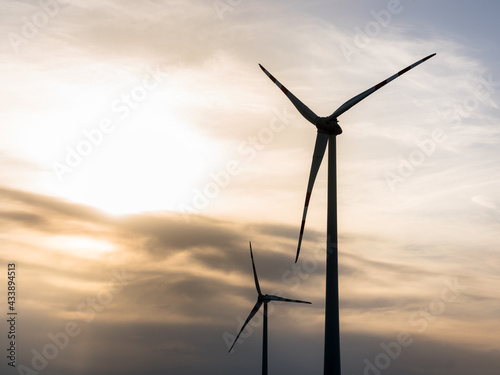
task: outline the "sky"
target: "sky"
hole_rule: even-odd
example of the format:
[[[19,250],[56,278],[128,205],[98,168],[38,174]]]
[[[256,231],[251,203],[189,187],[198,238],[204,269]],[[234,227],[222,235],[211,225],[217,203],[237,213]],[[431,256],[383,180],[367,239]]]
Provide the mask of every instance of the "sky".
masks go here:
[[[500,124],[499,3],[492,1],[298,1],[228,0],[70,1],[0,1],[0,77],[0,183],[1,347],[8,352],[14,340],[16,369],[8,364],[14,360],[2,355],[1,374],[253,374],[261,372],[262,316],[259,311],[230,354],[226,353],[256,300],[248,244],[251,240],[262,292],[313,302],[309,305],[271,304],[269,320],[269,373],[321,374],[323,365],[327,160],[322,163],[310,204],[301,255],[297,264],[293,264],[316,131],[259,68],[259,62],[319,116],[327,116],[348,99],[433,52],[436,56],[395,80],[338,118],[344,132],[337,139],[340,317],[342,374],[496,375],[500,366],[499,321]],[[15,324],[8,321],[8,264],[15,267]]]

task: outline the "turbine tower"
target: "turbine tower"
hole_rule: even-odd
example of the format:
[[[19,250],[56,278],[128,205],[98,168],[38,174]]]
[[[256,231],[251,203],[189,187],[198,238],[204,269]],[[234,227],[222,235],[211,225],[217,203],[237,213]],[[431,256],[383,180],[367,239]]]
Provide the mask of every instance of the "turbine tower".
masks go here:
[[[326,278],[325,321],[324,368],[324,375],[341,375],[340,349],[339,310],[338,279],[338,255],[336,169],[336,136],[341,134],[342,130],[338,123],[337,118],[342,114],[367,97],[396,78],[434,56],[434,53],[416,62],[374,86],[348,100],[329,116],[325,117],[319,117],[270,74],[263,66],[258,64],[264,72],[284,93],[304,118],[317,127],[317,133],[313,155],[299,236],[295,262],[297,262],[299,256],[308,207],[314,183],[328,143],[329,144],[328,163],[327,210],[327,245]]]
[[[257,301],[243,325],[228,352],[231,352],[240,335],[246,326],[258,311],[263,304],[264,308],[263,314],[264,318],[263,329],[263,342],[262,365],[262,375],[268,375],[268,357],[267,353],[268,329],[268,311],[267,304],[272,301],[278,301],[300,303],[311,304],[311,302],[289,299],[273,295],[269,295],[267,294],[263,295],[260,288],[254,261],[252,249],[250,241],[250,250],[255,286],[258,294]]]

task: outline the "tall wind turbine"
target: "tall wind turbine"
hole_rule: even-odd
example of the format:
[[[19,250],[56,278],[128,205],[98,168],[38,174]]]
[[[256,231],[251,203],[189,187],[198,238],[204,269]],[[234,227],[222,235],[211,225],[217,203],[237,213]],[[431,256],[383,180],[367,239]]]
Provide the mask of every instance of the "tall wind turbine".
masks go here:
[[[302,115],[307,120],[317,127],[317,134],[308,184],[299,236],[295,262],[298,260],[305,224],[309,202],[315,180],[328,143],[329,145],[328,163],[327,214],[327,253],[326,276],[325,323],[324,368],[324,375],[341,375],[340,352],[339,307],[338,284],[338,251],[336,181],[336,136],[343,132],[336,118],[367,97],[396,78],[434,56],[434,53],[416,62],[376,85],[348,100],[329,116],[325,117],[319,117],[270,74],[263,66],[258,64],[264,72],[283,92]]]
[[[250,252],[252,263],[253,272],[256,289],[258,294],[257,301],[243,325],[231,347],[228,352],[230,352],[234,346],[243,330],[253,317],[258,311],[263,304],[264,306],[263,341],[262,366],[262,375],[268,375],[268,362],[267,343],[268,339],[267,337],[268,327],[267,323],[268,315],[268,311],[267,304],[272,301],[278,301],[300,303],[311,304],[311,302],[296,300],[289,299],[273,295],[269,295],[267,294],[263,295],[260,288],[256,270],[253,257],[252,247],[250,241]]]

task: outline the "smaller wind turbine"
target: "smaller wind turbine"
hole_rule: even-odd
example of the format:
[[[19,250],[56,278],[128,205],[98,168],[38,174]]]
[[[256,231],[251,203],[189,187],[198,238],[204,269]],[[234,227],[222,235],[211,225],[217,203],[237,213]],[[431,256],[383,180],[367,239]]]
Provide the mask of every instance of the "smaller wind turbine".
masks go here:
[[[267,340],[267,334],[268,330],[267,325],[267,304],[272,301],[278,301],[311,304],[311,302],[296,300],[289,299],[273,295],[269,295],[267,294],[263,295],[260,288],[252,251],[251,242],[249,242],[250,248],[250,252],[252,263],[253,272],[255,284],[258,295],[257,301],[243,325],[231,347],[228,352],[231,352],[240,335],[246,326],[258,311],[263,303],[264,307],[263,342],[262,371],[262,375],[267,375],[268,371]]]

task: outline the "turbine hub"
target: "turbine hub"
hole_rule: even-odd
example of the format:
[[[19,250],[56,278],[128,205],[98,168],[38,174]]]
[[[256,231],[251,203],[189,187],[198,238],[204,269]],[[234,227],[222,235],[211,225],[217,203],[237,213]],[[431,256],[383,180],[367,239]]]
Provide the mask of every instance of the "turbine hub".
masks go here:
[[[337,118],[332,119],[328,117],[319,117],[317,120],[315,125],[316,125],[319,131],[325,133],[330,134],[339,135],[343,132],[342,131],[341,127],[339,126]]]

